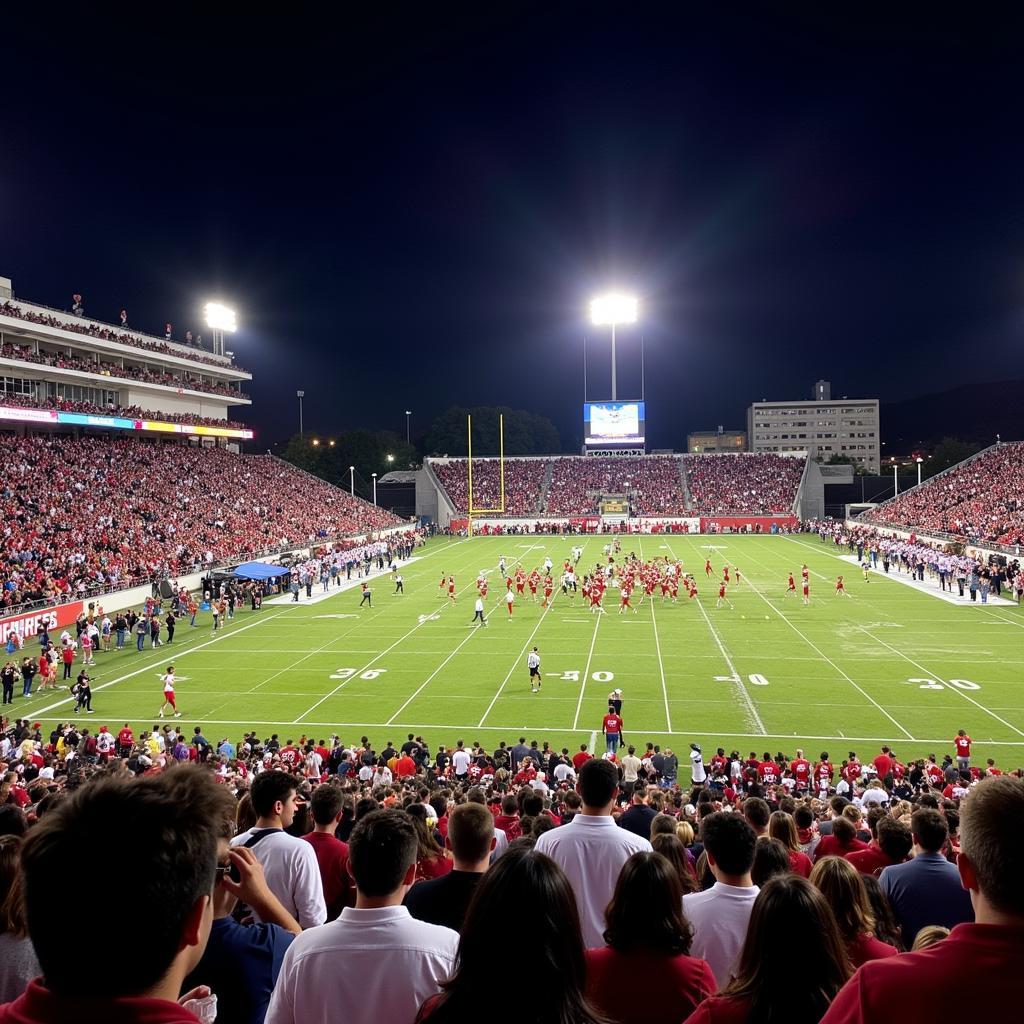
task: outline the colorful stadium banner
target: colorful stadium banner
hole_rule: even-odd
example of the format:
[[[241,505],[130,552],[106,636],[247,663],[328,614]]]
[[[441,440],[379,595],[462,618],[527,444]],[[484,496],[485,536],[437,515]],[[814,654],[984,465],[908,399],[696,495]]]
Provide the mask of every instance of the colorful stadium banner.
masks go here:
[[[796,516],[790,514],[773,516],[736,516],[702,517],[700,521],[700,532],[705,533],[713,533],[728,529],[735,531],[745,530],[748,526],[756,532],[769,533],[776,529],[796,527],[798,521]]]
[[[50,632],[72,625],[86,607],[82,600],[52,607],[39,609],[20,615],[0,620],[0,644],[6,644],[11,634],[16,631],[27,645],[36,636],[44,623]]]
[[[166,432],[198,436],[220,437],[247,440],[254,438],[254,431],[247,429],[159,421],[132,419],[120,417],[77,413],[44,409],[0,406],[0,420],[95,427],[107,429]]]

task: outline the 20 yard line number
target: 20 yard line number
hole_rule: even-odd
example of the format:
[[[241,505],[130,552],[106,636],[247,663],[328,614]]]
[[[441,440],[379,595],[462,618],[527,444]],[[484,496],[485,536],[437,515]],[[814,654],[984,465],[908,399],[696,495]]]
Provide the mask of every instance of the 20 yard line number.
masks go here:
[[[353,668],[340,668],[329,676],[330,679],[337,680],[345,680],[354,676],[357,670]],[[387,672],[387,670],[382,668],[375,668],[364,671],[359,674],[359,678],[365,680],[372,680]]]

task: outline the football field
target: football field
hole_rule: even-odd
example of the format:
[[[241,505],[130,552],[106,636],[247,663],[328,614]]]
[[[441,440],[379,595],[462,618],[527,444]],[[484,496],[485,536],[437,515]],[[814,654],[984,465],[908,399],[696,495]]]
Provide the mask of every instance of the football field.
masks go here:
[[[853,749],[863,758],[887,742],[901,758],[949,752],[959,727],[973,736],[976,758],[993,757],[1004,770],[1024,764],[1024,613],[1015,605],[957,606],[874,572],[866,583],[859,570],[814,537],[623,536],[623,553],[679,558],[698,581],[699,598],[645,601],[635,614],[617,615],[618,591],[607,590],[605,615],[590,614],[581,596],[572,602],[557,590],[550,609],[519,599],[509,621],[497,568],[500,554],[529,570],[551,555],[557,576],[574,543],[583,544],[580,571],[599,560],[608,537],[514,537],[430,540],[403,569],[405,593],[399,596],[386,576],[373,582],[373,608],[360,608],[358,587],[312,603],[265,604],[259,613],[243,608],[219,635],[211,638],[208,612],[194,629],[183,619],[173,646],[96,655],[93,716],[74,715],[66,690],[17,699],[10,714],[48,723],[74,719],[83,725],[150,729],[161,701],[160,674],[171,661],[176,665],[180,728],[188,735],[200,724],[209,740],[238,739],[249,728],[285,739],[369,736],[378,749],[410,732],[422,734],[432,748],[461,739],[491,747],[523,736],[571,748],[597,741],[609,691],[622,689],[625,739],[640,746],[648,740],[682,750],[693,740],[704,746],[791,753],[799,745],[812,758],[825,748],[837,762]],[[811,605],[784,596],[787,576],[806,562],[811,572]],[[734,607],[716,609],[717,585],[723,563],[740,568],[744,582],[728,591]],[[488,572],[487,628],[471,626],[479,571]],[[525,656],[536,645],[542,657],[543,688],[531,694]],[[438,595],[441,573],[456,576],[457,602]],[[835,575],[844,572],[852,598],[834,597]],[[714,581],[705,578],[705,557],[715,566]]]

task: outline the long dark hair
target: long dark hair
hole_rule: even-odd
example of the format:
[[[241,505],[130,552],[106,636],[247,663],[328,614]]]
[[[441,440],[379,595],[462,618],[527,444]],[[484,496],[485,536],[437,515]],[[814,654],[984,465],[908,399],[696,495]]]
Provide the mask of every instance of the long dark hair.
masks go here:
[[[604,941],[615,950],[625,953],[639,948],[673,956],[689,954],[694,931],[682,913],[682,891],[678,870],[665,856],[657,852],[638,852],[630,857],[621,869],[612,899],[605,911],[606,926]]]
[[[766,1024],[818,1024],[838,991],[850,976],[850,964],[834,916],[823,895],[805,879],[794,873],[771,878],[761,890],[754,904],[736,975],[720,995],[749,1001],[748,1020]],[[802,984],[793,983],[791,949],[781,936],[807,935],[815,938],[803,952],[811,961],[802,965]]]
[[[697,881],[687,856],[686,848],[677,835],[660,834],[652,837],[651,843],[655,851],[668,859],[678,873],[682,894],[687,894],[697,891]]]
[[[418,845],[417,860],[431,860],[444,856],[444,851],[438,844],[432,832],[427,824],[427,814],[426,809],[422,804],[413,803],[404,809],[412,820],[417,835]]]
[[[493,1004],[495,969],[493,953],[494,936],[507,930],[510,921],[530,921],[533,936],[527,968],[529,999],[517,1002],[516,1018],[523,1024],[603,1024],[600,1016],[588,1003],[584,995],[586,972],[584,948],[575,898],[567,877],[552,859],[527,847],[513,844],[483,877],[470,904],[461,932],[455,976],[442,985],[443,993],[422,1017],[429,1017],[430,1024],[444,1024],[449,1021],[461,1024],[478,1016],[482,1007]]]
[[[874,935],[879,940],[894,946],[899,950],[904,950],[901,932],[888,897],[882,888],[878,878],[872,875],[862,875],[861,879],[864,885],[874,921]]]

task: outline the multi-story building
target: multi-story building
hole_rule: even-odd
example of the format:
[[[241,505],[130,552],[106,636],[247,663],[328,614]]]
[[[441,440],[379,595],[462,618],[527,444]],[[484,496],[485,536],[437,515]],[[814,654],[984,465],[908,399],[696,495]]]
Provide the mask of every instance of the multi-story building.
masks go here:
[[[742,452],[747,450],[747,435],[746,431],[726,430],[720,427],[715,431],[701,431],[689,433],[687,437],[687,451],[692,454],[726,452]]]
[[[831,387],[828,381],[817,381],[814,390],[815,398],[810,401],[755,402],[748,408],[747,421],[750,452],[790,452],[807,451],[812,458],[825,463],[834,455],[849,457],[871,473],[880,473],[880,424],[878,399],[831,399]]]
[[[159,338],[129,326],[99,322],[83,313],[68,313],[14,297],[10,279],[0,277],[0,420],[6,427],[55,425],[96,430],[133,431],[145,434],[175,433],[204,439],[208,443],[252,438],[252,430],[231,418],[235,409],[252,404],[242,387],[252,375],[236,366],[230,353],[217,354],[194,339],[190,345],[168,333]]]

